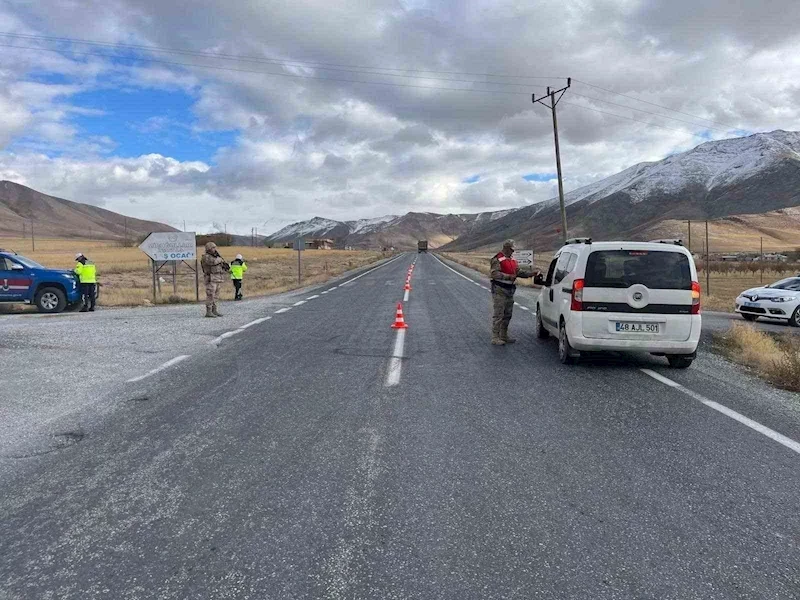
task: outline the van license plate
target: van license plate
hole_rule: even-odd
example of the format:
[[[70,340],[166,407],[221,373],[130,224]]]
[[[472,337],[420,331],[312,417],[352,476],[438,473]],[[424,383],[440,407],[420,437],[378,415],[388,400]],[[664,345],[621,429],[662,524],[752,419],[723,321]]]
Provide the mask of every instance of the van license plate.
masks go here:
[[[754,302],[748,302],[746,301],[742,303],[745,307],[756,308],[760,308],[760,306],[758,303]]]
[[[650,323],[616,322],[615,327],[616,331],[622,333],[646,333],[659,334],[659,323]]]

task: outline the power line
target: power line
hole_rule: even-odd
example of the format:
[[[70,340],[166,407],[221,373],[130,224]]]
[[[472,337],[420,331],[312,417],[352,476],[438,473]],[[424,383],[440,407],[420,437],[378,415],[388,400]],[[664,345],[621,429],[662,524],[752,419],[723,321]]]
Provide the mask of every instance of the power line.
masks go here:
[[[431,90],[437,90],[529,96],[528,92],[503,90],[486,90],[470,88],[420,85],[391,82],[370,81],[340,78],[325,77],[287,73],[280,73],[248,69],[191,63],[187,63],[150,58],[128,57],[117,55],[92,52],[82,52],[68,51],[49,48],[22,46],[7,44],[0,44],[0,47],[47,52],[59,54],[71,54],[77,56],[86,56],[152,63],[165,65],[187,67],[256,74],[271,76],[362,84],[412,88]],[[472,81],[469,83],[483,84],[488,82]],[[438,81],[448,81],[446,78]],[[379,73],[370,73],[375,76]],[[529,90],[532,86],[526,86]]]
[[[674,109],[648,101],[624,94],[599,86],[577,79],[573,80],[587,86],[613,94],[646,104],[667,110],[697,119],[720,125],[729,129],[734,130],[739,128],[735,127],[709,119]]]
[[[681,119],[648,111],[602,99],[577,93],[572,94],[586,99],[597,101],[638,112],[687,124],[706,129],[727,133],[728,130],[724,130],[694,123]]]
[[[622,115],[601,110],[595,108],[580,104],[564,101],[563,103],[568,105],[602,114],[616,117],[640,123],[653,127],[684,134],[688,133],[686,131],[668,127]]]
[[[551,80],[563,78],[557,77],[450,71],[367,66],[363,65],[352,65],[314,61],[306,61],[266,57],[246,56],[204,51],[195,51],[152,45],[128,44],[95,41],[75,38],[0,32],[0,36],[38,41],[53,41],[76,44],[81,44],[111,48],[116,48],[178,54],[235,61],[264,63],[285,66],[294,66],[318,68],[325,70],[354,70],[351,72],[362,72],[366,69],[370,70],[369,74],[378,74],[390,76],[402,76],[389,73],[382,73],[379,71],[398,71],[402,73],[429,73],[433,74],[522,79]],[[527,85],[525,84],[505,84],[501,82],[493,82],[503,85]],[[330,69],[325,67],[335,67]]]

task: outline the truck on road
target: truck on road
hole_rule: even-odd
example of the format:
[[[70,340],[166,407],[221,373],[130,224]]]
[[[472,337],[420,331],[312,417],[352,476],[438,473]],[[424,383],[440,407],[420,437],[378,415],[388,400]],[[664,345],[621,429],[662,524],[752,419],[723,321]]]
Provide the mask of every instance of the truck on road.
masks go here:
[[[427,253],[428,247],[428,241],[426,240],[421,240],[419,241],[418,242],[418,253],[423,253],[423,252]]]
[[[57,313],[77,306],[81,301],[81,292],[78,278],[72,271],[47,268],[30,259],[11,251],[0,249],[0,303],[10,303],[33,304],[42,313]]]

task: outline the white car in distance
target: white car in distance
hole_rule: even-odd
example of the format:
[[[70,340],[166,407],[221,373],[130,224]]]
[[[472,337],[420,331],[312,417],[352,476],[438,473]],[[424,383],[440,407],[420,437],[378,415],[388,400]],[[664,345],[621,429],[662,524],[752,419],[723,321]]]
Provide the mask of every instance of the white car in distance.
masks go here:
[[[795,327],[800,326],[800,276],[784,279],[766,286],[754,288],[744,291],[737,297],[735,310],[747,321],[754,321],[760,317],[767,317],[773,319],[780,319]]]
[[[554,256],[545,277],[537,276],[536,282],[542,285],[536,308],[536,333],[539,338],[557,336],[560,360],[564,363],[574,363],[582,352],[605,351],[639,351],[667,357],[672,368],[687,368],[695,357],[701,333],[700,292],[696,268],[691,254],[677,239],[652,242],[593,242],[587,238],[576,238],[568,241]]]

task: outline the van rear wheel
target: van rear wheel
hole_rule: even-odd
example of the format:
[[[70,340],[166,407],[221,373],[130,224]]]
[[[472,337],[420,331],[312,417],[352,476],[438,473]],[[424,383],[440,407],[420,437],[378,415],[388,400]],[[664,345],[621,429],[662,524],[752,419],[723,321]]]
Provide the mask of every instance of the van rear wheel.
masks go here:
[[[691,365],[693,361],[693,357],[675,355],[667,356],[670,367],[678,369],[686,369]]]
[[[569,342],[564,322],[562,320],[559,330],[559,359],[564,364],[575,364],[580,354],[572,348]]]

